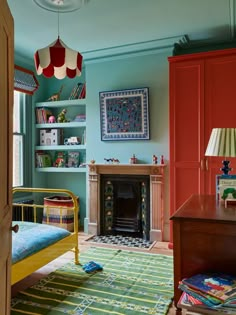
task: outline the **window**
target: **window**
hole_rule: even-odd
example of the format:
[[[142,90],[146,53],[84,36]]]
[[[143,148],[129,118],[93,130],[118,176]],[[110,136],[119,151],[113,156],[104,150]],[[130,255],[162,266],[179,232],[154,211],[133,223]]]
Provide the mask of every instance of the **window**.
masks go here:
[[[31,182],[31,153],[30,149],[31,138],[31,134],[30,130],[32,129],[30,116],[32,112],[31,109],[31,98],[30,96],[20,92],[14,91],[14,98],[13,121],[13,187],[20,186],[30,186]]]

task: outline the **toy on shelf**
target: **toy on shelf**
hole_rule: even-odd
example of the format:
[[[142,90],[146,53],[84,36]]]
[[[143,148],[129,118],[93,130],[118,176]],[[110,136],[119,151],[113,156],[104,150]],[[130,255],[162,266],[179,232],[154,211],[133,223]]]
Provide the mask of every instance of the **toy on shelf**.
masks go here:
[[[59,114],[57,118],[57,122],[60,123],[68,122],[68,119],[67,121],[65,114],[66,116],[67,110],[65,109],[63,109]]]
[[[81,141],[79,137],[68,137],[70,138],[65,138],[64,141],[64,145],[80,145],[81,143]]]
[[[55,93],[48,98],[47,101],[59,101],[60,99],[61,93],[63,89],[64,85],[62,85],[60,89],[57,93]]]
[[[48,123],[56,123],[56,120],[55,115],[54,117],[53,115],[48,118]]]

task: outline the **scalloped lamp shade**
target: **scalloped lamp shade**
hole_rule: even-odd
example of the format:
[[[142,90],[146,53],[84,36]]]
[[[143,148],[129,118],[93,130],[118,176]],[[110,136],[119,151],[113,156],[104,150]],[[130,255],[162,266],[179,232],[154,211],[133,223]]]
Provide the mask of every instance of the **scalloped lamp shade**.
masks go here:
[[[35,66],[38,75],[42,74],[46,77],[49,78],[54,76],[58,79],[62,79],[66,77],[73,78],[81,75],[82,69],[82,64],[83,58],[80,53],[73,50],[66,46],[64,42],[63,42],[58,35],[58,39],[48,46],[44,48],[37,50],[34,56]]]
[[[236,157],[236,128],[214,128],[212,131],[208,144],[205,154],[205,156],[209,156],[230,157]]]

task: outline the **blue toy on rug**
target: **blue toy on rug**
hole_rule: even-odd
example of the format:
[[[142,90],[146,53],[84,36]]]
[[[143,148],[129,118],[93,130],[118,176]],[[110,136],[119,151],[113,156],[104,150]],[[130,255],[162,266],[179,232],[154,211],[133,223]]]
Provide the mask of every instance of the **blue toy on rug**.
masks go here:
[[[93,261],[89,261],[89,262],[83,265],[82,268],[85,272],[90,273],[103,270],[103,267],[99,264]]]

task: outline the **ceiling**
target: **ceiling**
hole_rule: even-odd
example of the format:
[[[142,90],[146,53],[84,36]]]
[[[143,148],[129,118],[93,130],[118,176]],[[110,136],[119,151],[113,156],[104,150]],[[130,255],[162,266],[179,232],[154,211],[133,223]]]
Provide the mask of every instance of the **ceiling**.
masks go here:
[[[140,44],[144,46],[153,43],[161,43],[167,39],[175,42],[184,35],[188,35],[190,40],[228,40],[235,36],[235,15],[236,0],[87,0],[85,5],[77,11],[59,14],[59,33],[62,40],[71,48],[80,52],[85,57],[91,53],[104,53],[112,49],[122,49]],[[32,62],[35,51],[48,45],[57,39],[58,31],[58,14],[41,8],[32,0],[7,0],[14,19],[15,27],[15,54]]]

